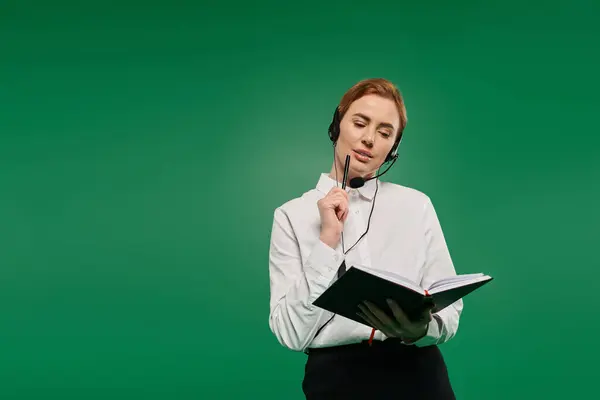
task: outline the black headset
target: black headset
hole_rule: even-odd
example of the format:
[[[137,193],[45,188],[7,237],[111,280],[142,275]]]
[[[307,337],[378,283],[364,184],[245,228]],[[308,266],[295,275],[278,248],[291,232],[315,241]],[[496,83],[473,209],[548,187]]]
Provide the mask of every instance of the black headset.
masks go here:
[[[340,134],[340,124],[341,120],[339,111],[339,107],[336,107],[334,113],[332,121],[329,127],[328,132],[330,139],[335,146]],[[390,162],[395,160],[398,156],[398,148],[403,136],[403,130],[400,130],[399,135],[394,144],[392,148],[386,157],[384,163]]]

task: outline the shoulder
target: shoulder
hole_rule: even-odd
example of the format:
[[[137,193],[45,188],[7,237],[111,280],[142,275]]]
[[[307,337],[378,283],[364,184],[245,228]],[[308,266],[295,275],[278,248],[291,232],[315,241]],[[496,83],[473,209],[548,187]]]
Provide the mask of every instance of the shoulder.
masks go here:
[[[380,189],[388,200],[403,206],[419,209],[423,209],[427,207],[431,204],[431,200],[429,196],[422,191],[415,188],[391,182],[380,182]]]
[[[273,225],[279,229],[287,232],[289,237],[293,237],[297,240],[301,241],[308,235],[311,237],[318,237],[320,222],[320,217],[317,202],[322,197],[322,193],[315,189],[312,189],[299,196],[286,201],[275,208],[273,214]]]
[[[276,207],[274,212],[277,216],[282,214],[290,218],[303,216],[308,217],[312,211],[318,213],[317,201],[324,196],[317,189],[313,188],[294,198],[288,200]]]

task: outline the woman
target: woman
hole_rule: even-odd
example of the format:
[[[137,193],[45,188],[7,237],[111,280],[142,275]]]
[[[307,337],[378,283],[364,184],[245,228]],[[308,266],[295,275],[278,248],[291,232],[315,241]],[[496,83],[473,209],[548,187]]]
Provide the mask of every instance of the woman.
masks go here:
[[[280,343],[289,349],[308,353],[302,387],[307,399],[455,399],[444,360],[437,346],[451,339],[456,333],[463,304],[461,300],[435,314],[428,310],[419,318],[409,320],[394,301],[389,302],[393,314],[388,314],[367,302],[356,311],[365,321],[364,325],[316,307],[312,303],[351,265],[393,271],[425,286],[442,277],[456,274],[436,213],[429,197],[414,189],[379,180],[377,173],[382,164],[395,161],[407,118],[402,96],[392,83],[383,79],[367,79],[357,83],[345,93],[335,111],[328,133],[333,143],[334,159],[329,173],[320,175],[316,187],[278,207],[274,213],[269,256],[271,294],[269,326]],[[343,182],[346,155],[350,157],[347,181]]]

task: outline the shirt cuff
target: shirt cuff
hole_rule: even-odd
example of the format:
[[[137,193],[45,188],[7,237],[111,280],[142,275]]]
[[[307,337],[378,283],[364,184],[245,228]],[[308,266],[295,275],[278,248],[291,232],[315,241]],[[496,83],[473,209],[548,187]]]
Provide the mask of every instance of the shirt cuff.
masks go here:
[[[338,250],[332,248],[319,239],[312,251],[305,264],[306,272],[317,284],[323,287],[327,287],[336,277],[338,269],[344,260],[344,255]],[[310,299],[312,303],[318,296],[315,292],[316,297]]]

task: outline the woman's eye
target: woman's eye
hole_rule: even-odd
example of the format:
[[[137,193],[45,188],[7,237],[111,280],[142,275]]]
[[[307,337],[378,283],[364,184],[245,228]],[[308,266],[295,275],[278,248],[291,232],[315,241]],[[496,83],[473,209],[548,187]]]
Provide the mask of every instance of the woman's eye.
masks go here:
[[[354,125],[358,127],[364,127],[365,125],[361,123],[357,122],[355,122]]]

